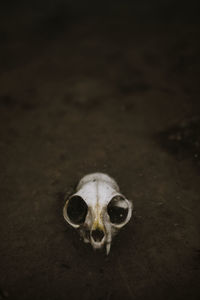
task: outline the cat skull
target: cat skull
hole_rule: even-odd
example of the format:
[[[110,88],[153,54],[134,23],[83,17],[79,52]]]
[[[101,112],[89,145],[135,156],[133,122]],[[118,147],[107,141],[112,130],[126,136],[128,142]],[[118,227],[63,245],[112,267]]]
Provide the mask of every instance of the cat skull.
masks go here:
[[[79,230],[81,236],[86,243],[91,243],[94,249],[100,249],[106,246],[106,253],[109,254],[113,236],[117,233],[120,228],[127,224],[131,217],[132,213],[132,203],[121,194],[118,186],[115,180],[106,174],[102,173],[94,173],[85,176],[82,178],[77,186],[75,193],[67,199],[63,211],[64,218],[70,225]]]

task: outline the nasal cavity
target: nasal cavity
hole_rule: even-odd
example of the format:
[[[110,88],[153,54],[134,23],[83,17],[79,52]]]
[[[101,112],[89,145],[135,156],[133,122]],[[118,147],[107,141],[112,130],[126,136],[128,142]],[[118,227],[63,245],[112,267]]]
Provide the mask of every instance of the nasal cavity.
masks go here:
[[[93,230],[91,236],[92,234],[92,238],[93,238],[95,242],[101,242],[101,240],[102,240],[104,236],[104,232],[101,230],[95,229],[97,230]]]

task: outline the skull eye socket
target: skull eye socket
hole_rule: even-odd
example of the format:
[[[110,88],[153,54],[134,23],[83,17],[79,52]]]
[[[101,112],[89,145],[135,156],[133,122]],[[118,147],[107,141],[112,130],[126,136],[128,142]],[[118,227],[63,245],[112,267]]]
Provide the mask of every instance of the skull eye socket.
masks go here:
[[[128,215],[128,205],[125,200],[122,196],[116,196],[112,198],[112,199],[109,203],[107,207],[107,211],[110,218],[111,223],[115,224],[119,224],[124,223]]]
[[[77,225],[84,223],[88,211],[88,207],[84,200],[79,196],[74,196],[70,198],[67,207],[67,214],[71,222]]]

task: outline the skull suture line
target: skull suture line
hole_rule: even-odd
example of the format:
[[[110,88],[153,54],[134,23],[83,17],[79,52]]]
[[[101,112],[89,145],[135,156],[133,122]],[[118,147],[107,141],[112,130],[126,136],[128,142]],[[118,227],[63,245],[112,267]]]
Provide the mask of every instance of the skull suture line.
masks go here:
[[[121,194],[118,186],[114,179],[103,173],[94,173],[85,176],[81,179],[76,189],[75,194],[68,198],[63,210],[63,214],[66,221],[75,228],[79,229],[81,236],[86,243],[91,243],[94,249],[98,249],[103,248],[106,244],[106,253],[109,254],[111,245],[112,239],[119,229],[123,227],[130,219],[132,214],[132,203]]]

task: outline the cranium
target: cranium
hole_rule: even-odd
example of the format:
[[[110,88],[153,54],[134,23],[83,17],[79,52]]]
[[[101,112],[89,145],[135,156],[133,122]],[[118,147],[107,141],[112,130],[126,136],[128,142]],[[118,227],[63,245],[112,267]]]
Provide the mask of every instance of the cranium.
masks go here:
[[[121,194],[118,186],[114,179],[103,173],[94,173],[85,176],[82,178],[77,186],[76,191],[73,195],[66,199],[66,203],[63,209],[63,214],[65,219],[70,225],[79,230],[81,236],[86,243],[91,243],[94,249],[102,249],[106,244],[106,253],[109,254],[111,245],[112,239],[119,229],[123,227],[130,219],[132,214],[132,203]]]

